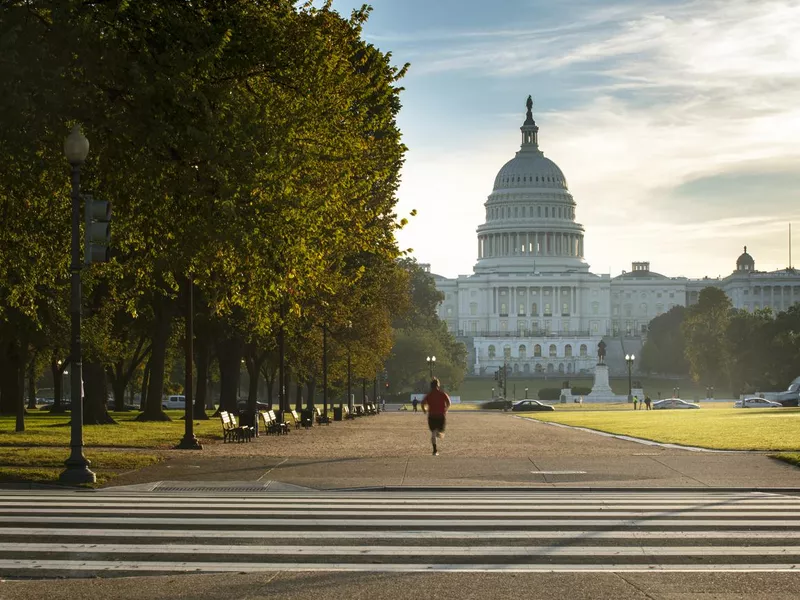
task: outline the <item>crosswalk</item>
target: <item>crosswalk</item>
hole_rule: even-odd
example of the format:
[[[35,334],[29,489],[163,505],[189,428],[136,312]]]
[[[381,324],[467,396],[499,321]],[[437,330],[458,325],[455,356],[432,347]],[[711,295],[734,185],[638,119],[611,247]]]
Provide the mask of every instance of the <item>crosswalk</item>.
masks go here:
[[[464,492],[444,491],[344,492],[124,492],[90,491],[0,492],[0,577],[75,577],[207,572],[322,571],[443,572],[660,571],[788,571],[800,568],[800,496],[756,492],[658,491],[591,492],[562,490],[518,492]]]

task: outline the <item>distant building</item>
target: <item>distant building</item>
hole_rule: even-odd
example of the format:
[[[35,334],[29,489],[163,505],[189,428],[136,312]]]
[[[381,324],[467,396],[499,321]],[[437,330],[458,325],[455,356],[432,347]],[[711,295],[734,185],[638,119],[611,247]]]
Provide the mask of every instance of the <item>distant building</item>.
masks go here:
[[[592,274],[584,257],[583,226],[575,221],[575,203],[562,170],[539,150],[538,131],[529,101],[519,152],[500,169],[485,205],[485,222],[477,228],[477,260],[472,274],[450,279],[433,274],[438,289],[446,295],[439,308],[439,316],[453,333],[468,345],[472,374],[490,376],[506,363],[515,375],[557,376],[592,372],[597,360],[596,347],[601,338],[608,344],[606,360],[612,370],[625,371],[624,353],[639,353],[650,320],[676,306],[696,303],[700,291],[707,286],[719,287],[729,295],[735,307],[752,310],[769,306],[780,312],[800,300],[800,273],[787,269],[770,273],[756,272],[753,258],[746,251],[737,259],[735,272],[723,279],[669,277],[650,271],[649,262],[633,262],[631,271],[615,277]]]

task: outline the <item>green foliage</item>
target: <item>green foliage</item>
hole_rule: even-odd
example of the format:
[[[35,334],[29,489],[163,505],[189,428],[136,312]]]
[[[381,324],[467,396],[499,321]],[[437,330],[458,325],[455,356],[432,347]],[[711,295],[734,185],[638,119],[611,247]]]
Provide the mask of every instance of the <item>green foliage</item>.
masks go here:
[[[640,367],[643,372],[685,376],[690,372],[685,356],[686,348],[682,327],[686,313],[686,308],[682,306],[675,306],[665,313],[656,317],[649,323],[647,339],[642,350]]]
[[[399,263],[402,269],[408,273],[410,304],[406,312],[395,319],[394,342],[391,355],[385,364],[390,384],[389,392],[395,393],[427,391],[431,371],[426,357],[435,356],[435,374],[450,391],[457,391],[466,373],[466,360],[467,352],[464,344],[457,341],[437,315],[436,309],[443,296],[435,287],[433,277],[422,269],[414,260],[404,259]]]
[[[701,290],[698,303],[688,308],[681,328],[686,344],[686,356],[692,378],[704,384],[717,386],[727,380],[730,359],[729,348],[726,342],[726,333],[730,319],[731,309],[731,301],[723,291],[714,287],[708,287]]]
[[[559,400],[561,395],[561,388],[541,388],[538,392],[538,398],[541,400]]]

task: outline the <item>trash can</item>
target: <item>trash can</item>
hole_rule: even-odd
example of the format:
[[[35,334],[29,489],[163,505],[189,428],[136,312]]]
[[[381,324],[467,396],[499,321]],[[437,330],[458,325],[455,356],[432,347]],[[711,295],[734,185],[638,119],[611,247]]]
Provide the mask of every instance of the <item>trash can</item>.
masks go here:
[[[333,410],[333,420],[336,421],[342,421],[343,419],[343,411],[342,407],[334,407]]]
[[[244,410],[239,412],[239,424],[248,427],[252,427],[254,431],[254,436],[258,436],[258,422],[257,415],[254,411],[248,410]]]
[[[315,411],[311,409],[305,409],[301,411],[301,421],[304,427],[311,427],[314,423],[314,419]]]

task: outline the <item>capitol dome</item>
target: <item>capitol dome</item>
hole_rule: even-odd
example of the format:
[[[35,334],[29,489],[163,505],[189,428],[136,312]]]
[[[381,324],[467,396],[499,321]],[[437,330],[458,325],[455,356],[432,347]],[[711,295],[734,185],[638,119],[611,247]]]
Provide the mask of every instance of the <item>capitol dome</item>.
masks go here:
[[[527,187],[541,187],[568,190],[567,182],[561,169],[552,161],[544,156],[541,151],[532,152],[523,150],[518,151],[516,156],[505,164],[500,170],[494,182],[494,190],[498,190]]]
[[[560,168],[543,154],[538,145],[539,128],[534,121],[532,112],[533,100],[528,96],[526,118],[520,129],[522,136],[521,145],[514,157],[503,165],[495,179],[493,189],[485,204],[487,220],[478,227],[478,261],[474,268],[475,273],[545,273],[588,272],[588,266],[584,260],[583,227],[575,221],[576,204],[568,189],[566,178]]]

